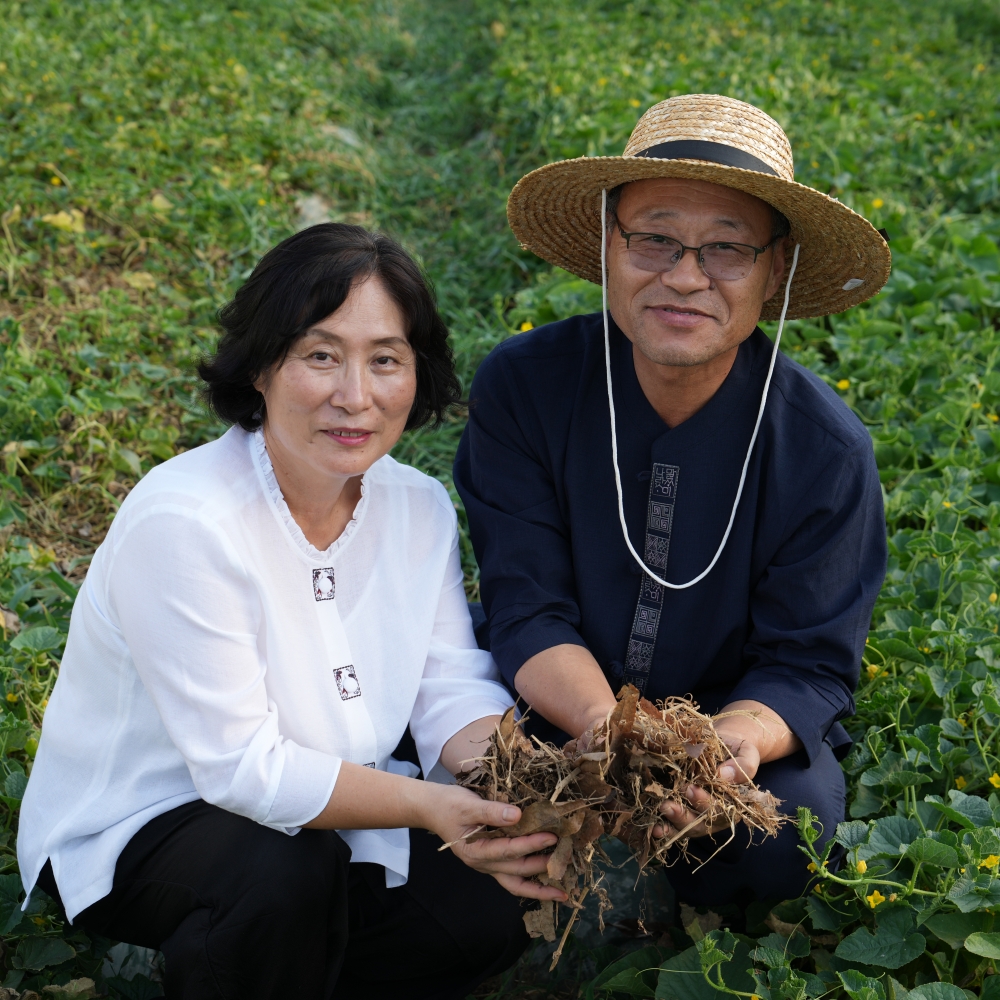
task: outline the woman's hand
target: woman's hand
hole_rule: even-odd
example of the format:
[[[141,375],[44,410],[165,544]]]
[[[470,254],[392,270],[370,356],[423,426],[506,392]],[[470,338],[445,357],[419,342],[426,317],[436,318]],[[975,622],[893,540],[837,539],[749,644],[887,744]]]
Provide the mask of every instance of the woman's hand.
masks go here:
[[[545,872],[548,857],[537,852],[555,846],[558,837],[551,833],[537,833],[521,837],[486,839],[468,843],[467,836],[482,826],[505,827],[517,824],[522,812],[515,806],[483,800],[472,791],[457,786],[422,782],[424,786],[426,815],[422,824],[441,838],[464,863],[477,870],[491,875],[512,894],[537,899],[563,901],[568,897],[562,890],[530,881],[531,876]]]
[[[787,756],[801,748],[801,743],[779,716],[763,704],[751,701],[741,701],[725,706],[715,726],[716,732],[729,749],[732,756],[718,767],[717,775],[722,781],[732,784],[745,784],[753,780],[761,764]],[[685,792],[690,806],[666,802],[660,809],[668,823],[654,827],[653,836],[673,836],[682,831],[685,837],[702,837],[730,828],[728,822],[719,820],[709,824],[701,818],[711,810],[713,798],[705,789],[692,785]]]

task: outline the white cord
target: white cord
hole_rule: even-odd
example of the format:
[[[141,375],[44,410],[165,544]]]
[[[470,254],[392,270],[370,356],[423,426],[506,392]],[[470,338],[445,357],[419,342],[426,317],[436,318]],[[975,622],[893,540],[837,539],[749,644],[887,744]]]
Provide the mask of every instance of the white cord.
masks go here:
[[[612,439],[612,454],[617,492],[619,517],[625,541],[630,553],[646,574],[660,585],[672,590],[683,590],[695,585],[707,576],[717,563],[730,536],[741,497],[753,448],[756,441],[763,415],[789,303],[790,290],[799,255],[799,244],[795,245],[792,262],[785,288],[784,300],[770,361],[755,425],[742,470],[737,492],[728,524],[721,542],[709,565],[696,577],[684,584],[672,584],[661,578],[646,565],[631,543],[625,519],[616,432],[616,418],[613,395],[607,301],[607,220],[606,215],[607,189],[602,190],[602,219],[601,223],[602,241],[601,257],[606,376]]]

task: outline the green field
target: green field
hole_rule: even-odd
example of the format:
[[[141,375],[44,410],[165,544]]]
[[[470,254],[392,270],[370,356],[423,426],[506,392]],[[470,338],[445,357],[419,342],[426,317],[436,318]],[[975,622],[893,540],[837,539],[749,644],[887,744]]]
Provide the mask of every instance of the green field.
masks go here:
[[[847,2],[680,0],[323,0],[23,2],[0,1],[0,694],[0,982],[24,990],[93,977],[101,993],[130,1000],[157,994],[143,979],[102,978],[104,943],[58,923],[50,903],[36,902],[22,918],[14,845],[17,812],[79,581],[121,498],[149,467],[217,435],[222,428],[201,406],[192,366],[214,344],[213,316],[266,248],[301,225],[327,217],[382,228],[402,239],[429,271],[450,327],[464,385],[493,345],[522,327],[594,308],[600,292],[521,252],[505,225],[505,196],[522,173],[553,158],[618,152],[648,105],[677,93],[708,90],[751,101],[775,116],[792,138],[798,179],[833,194],[890,232],[894,276],[876,300],[839,317],[788,324],[782,348],[830,382],[870,427],[886,493],[891,567],[874,619],[852,731],[850,820],[837,832],[849,859],[835,876],[825,872],[808,898],[747,915],[739,937],[697,926],[634,942],[632,956],[573,948],[551,980],[529,961],[492,989],[497,995],[721,997],[698,970],[749,998],[850,997],[854,1000],[1000,998],[1000,876],[1000,107],[1000,6],[993,0]],[[396,455],[450,484],[450,463],[465,417],[457,411],[444,426],[408,435]],[[477,593],[477,569],[465,544],[470,597]],[[63,988],[45,996],[88,996]]]

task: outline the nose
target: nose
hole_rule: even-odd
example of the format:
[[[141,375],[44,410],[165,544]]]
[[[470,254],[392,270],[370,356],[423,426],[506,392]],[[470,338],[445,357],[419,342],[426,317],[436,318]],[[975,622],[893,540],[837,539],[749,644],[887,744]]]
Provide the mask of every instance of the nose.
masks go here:
[[[661,273],[660,278],[663,284],[681,294],[689,294],[693,292],[709,289],[712,285],[712,279],[707,276],[702,268],[697,249],[684,248],[681,258],[671,271]]]
[[[339,373],[340,377],[336,379],[329,398],[331,405],[352,414],[362,412],[372,406],[372,394],[366,365],[348,358]]]

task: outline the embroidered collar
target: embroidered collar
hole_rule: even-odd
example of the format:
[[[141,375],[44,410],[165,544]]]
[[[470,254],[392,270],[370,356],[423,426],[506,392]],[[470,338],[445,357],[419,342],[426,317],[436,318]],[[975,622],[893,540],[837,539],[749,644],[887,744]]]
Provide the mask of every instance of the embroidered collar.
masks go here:
[[[341,535],[325,550],[321,551],[311,544],[292,515],[277,481],[266,446],[262,429],[258,429],[252,433],[254,447],[271,499],[295,544],[309,559],[315,562],[328,561],[338,550],[344,546],[357,530],[367,504],[367,473],[362,477],[361,488],[361,497],[350,520]]]

